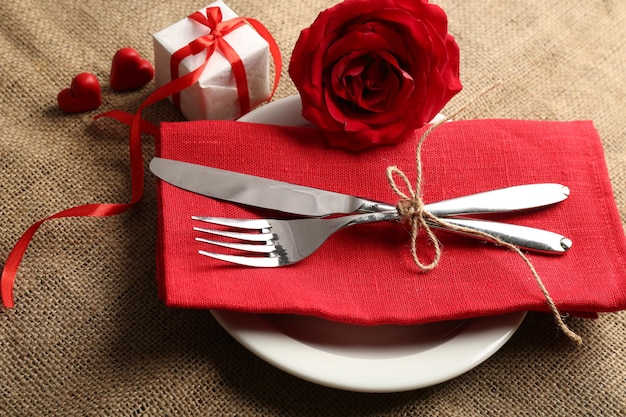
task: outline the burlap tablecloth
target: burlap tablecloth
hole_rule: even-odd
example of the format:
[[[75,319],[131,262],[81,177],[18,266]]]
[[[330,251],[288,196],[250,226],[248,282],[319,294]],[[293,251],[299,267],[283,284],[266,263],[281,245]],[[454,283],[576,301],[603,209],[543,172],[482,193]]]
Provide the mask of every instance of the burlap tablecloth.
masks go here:
[[[585,339],[579,348],[558,332],[550,315],[530,314],[514,337],[489,360],[461,377],[430,388],[397,394],[359,394],[325,388],[290,376],[254,356],[232,339],[207,312],[166,309],[158,299],[155,278],[155,180],[147,174],[145,197],[139,206],[114,218],[57,220],[46,223],[35,236],[20,268],[15,290],[16,309],[0,311],[0,416],[40,415],[206,415],[233,416],[256,415],[307,416],[337,415],[540,416],[626,416],[626,313],[604,314],[597,320],[568,319],[568,324]],[[209,3],[193,1],[50,1],[10,0],[0,3],[0,237],[0,259],[5,260],[20,234],[32,223],[67,207],[86,203],[125,202],[131,198],[126,127],[109,121],[92,122],[94,112],[65,116],[56,106],[56,95],[78,72],[93,71],[103,83],[103,110],[120,109],[134,111],[153,86],[131,93],[114,93],[107,85],[111,57],[119,47],[132,46],[152,60],[151,34]],[[464,90],[445,110],[452,113],[499,79],[502,85],[465,111],[462,118],[592,119],[601,135],[620,213],[626,220],[626,82],[626,1],[576,0],[565,2],[488,0],[480,2],[441,0],[461,49]],[[318,13],[335,1],[233,0],[227,2],[237,13],[261,20],[277,38],[287,62],[300,29],[310,24]],[[146,117],[152,120],[181,120],[170,104],[165,101],[147,110]],[[296,93],[285,71],[276,98]],[[153,143],[146,138],[143,155],[147,161],[154,152]]]

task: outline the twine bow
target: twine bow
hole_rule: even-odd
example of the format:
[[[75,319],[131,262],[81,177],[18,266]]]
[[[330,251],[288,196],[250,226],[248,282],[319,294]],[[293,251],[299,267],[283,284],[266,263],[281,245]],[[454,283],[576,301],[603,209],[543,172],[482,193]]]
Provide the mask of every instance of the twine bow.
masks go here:
[[[417,176],[415,188],[413,188],[407,176],[397,166],[389,166],[386,171],[387,179],[392,189],[400,198],[397,204],[397,210],[403,221],[410,226],[411,244],[410,250],[414,262],[423,273],[435,269],[440,262],[442,254],[441,245],[431,228],[430,224],[453,231],[459,231],[465,234],[486,240],[507,248],[514,252],[522,259],[529,269],[539,287],[558,326],[569,338],[578,344],[582,344],[582,338],[570,329],[564,322],[556,305],[532,263],[524,253],[516,246],[488,233],[448,223],[442,218],[435,216],[426,209],[421,195],[423,170],[421,156],[423,144],[432,131],[441,124],[455,117],[472,103],[470,103],[458,111],[451,117],[430,126],[419,139],[416,152],[416,172]],[[417,252],[417,244],[420,230],[425,230],[429,241],[434,247],[435,253],[430,263],[423,263],[419,258]],[[398,175],[403,181],[407,190],[408,194],[400,190],[393,176]]]
[[[416,265],[423,271],[429,271],[434,269],[439,263],[441,256],[441,246],[439,241],[430,227],[429,222],[437,224],[442,224],[441,219],[426,210],[421,195],[413,188],[406,175],[397,166],[389,166],[386,171],[389,183],[393,191],[401,198],[396,206],[399,214],[403,220],[411,226],[411,254]],[[434,246],[435,254],[431,262],[426,264],[421,262],[417,254],[417,241],[420,230],[424,230],[433,246]],[[403,181],[408,192],[408,195],[400,189],[394,179],[394,175],[398,175]],[[419,175],[416,190],[421,190],[421,175]],[[421,172],[420,167],[417,172]]]

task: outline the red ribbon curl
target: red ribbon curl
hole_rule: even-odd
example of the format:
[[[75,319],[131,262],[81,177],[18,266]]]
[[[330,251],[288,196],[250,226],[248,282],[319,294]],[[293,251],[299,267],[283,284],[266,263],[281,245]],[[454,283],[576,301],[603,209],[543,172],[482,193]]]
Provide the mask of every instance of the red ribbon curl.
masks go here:
[[[144,168],[141,144],[141,133],[158,136],[159,132],[158,127],[142,119],[142,113],[145,108],[172,95],[175,106],[180,107],[179,93],[197,82],[205,69],[213,52],[218,51],[231,63],[235,77],[239,97],[241,113],[245,115],[250,109],[250,100],[245,70],[242,60],[230,45],[222,37],[245,24],[252,26],[268,43],[275,67],[274,84],[268,102],[272,98],[278,85],[282,68],[282,61],[278,45],[268,30],[256,19],[239,17],[223,22],[220,7],[211,7],[206,9],[206,17],[200,12],[193,13],[189,18],[210,28],[211,32],[194,40],[173,54],[171,60],[171,81],[151,93],[139,107],[135,114],[115,110],[96,116],[95,120],[103,117],[111,118],[130,126],[129,152],[130,156],[131,186],[131,202],[115,204],[87,204],[73,207],[59,212],[36,222],[25,231],[9,254],[0,279],[0,291],[3,304],[7,308],[14,308],[13,291],[14,283],[18,268],[30,242],[38,228],[45,222],[52,219],[71,217],[106,217],[119,214],[129,209],[141,200],[143,194],[144,178]],[[201,53],[206,50],[205,60],[200,66],[182,77],[178,77],[178,66],[185,57]]]

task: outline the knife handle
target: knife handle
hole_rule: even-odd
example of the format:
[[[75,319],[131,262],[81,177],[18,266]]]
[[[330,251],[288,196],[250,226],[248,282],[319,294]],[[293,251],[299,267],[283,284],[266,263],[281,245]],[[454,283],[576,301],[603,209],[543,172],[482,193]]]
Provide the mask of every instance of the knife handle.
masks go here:
[[[572,241],[563,235],[542,229],[507,223],[482,220],[449,218],[444,218],[447,223],[487,234],[495,238],[516,246],[521,249],[548,254],[562,255],[572,247]],[[396,210],[388,212],[371,213],[334,218],[327,221],[340,223],[340,227],[356,224],[395,220],[401,220]],[[462,230],[452,229],[438,225],[433,222],[428,222],[429,226],[436,229],[481,240],[491,240]]]
[[[468,219],[445,218],[445,221],[452,224],[486,233],[508,243],[523,249],[550,254],[564,254],[572,245],[572,241],[564,236],[550,231],[524,226],[507,223]],[[458,234],[465,235],[465,232],[443,228],[443,230]],[[437,227],[435,224],[430,227]]]

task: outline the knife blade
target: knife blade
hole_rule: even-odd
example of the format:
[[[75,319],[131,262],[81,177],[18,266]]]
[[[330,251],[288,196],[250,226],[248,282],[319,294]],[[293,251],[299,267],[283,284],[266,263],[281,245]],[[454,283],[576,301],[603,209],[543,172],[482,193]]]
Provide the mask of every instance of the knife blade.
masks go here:
[[[159,178],[182,189],[203,195],[240,204],[306,216],[324,216],[332,214],[344,214],[360,212],[377,212],[395,210],[395,206],[358,197],[236,172],[158,157],[154,157],[150,163],[150,170]],[[568,187],[553,183],[522,185],[484,192],[428,204],[424,207],[435,215],[442,217],[455,215],[510,212],[542,207],[560,202],[566,199],[570,193]]]

